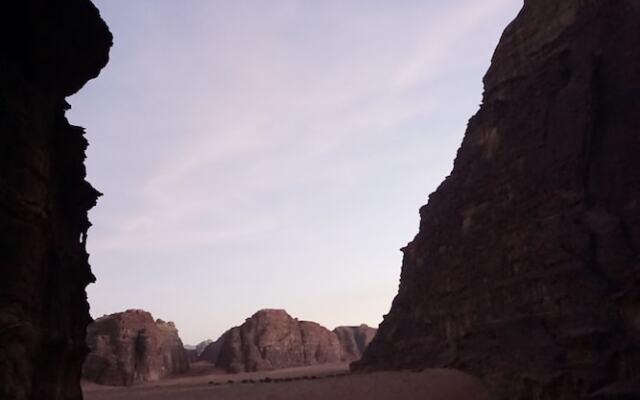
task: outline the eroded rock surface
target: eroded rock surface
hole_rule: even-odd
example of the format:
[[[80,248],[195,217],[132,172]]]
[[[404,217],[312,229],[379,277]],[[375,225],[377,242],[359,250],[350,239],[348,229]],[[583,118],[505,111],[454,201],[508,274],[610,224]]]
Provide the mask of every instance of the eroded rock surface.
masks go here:
[[[212,343],[213,343],[213,340],[209,339],[208,339],[201,342],[196,345],[194,350],[195,350],[197,356],[200,357],[201,355],[207,347],[208,346]]]
[[[89,327],[87,331],[87,342],[91,351],[86,360],[83,369],[83,378],[100,384],[113,385],[131,385],[137,383],[159,380],[169,375],[186,372],[189,368],[187,354],[179,337],[177,329],[173,323],[160,320],[154,320],[151,314],[142,310],[127,310],[126,312],[113,314],[96,319]]]
[[[347,361],[352,361],[359,360],[362,356],[366,348],[376,335],[377,329],[363,324],[358,326],[343,326],[335,328],[333,332],[336,334],[340,342],[342,350],[342,358]]]
[[[214,342],[210,339],[208,339],[201,342],[194,346],[185,345],[185,350],[190,363],[197,362],[206,348],[210,344]]]
[[[338,338],[334,333],[314,322],[300,321],[292,317],[283,310],[260,310],[244,322],[241,326],[235,327],[226,332],[215,342],[209,345],[202,354],[202,359],[213,363],[217,366],[231,372],[249,372],[319,364],[343,361],[342,349]]]
[[[452,172],[422,208],[419,233],[405,249],[399,292],[377,335],[355,368],[383,368],[458,367],[484,378],[502,399],[576,399],[620,390],[640,378],[640,98],[640,3],[635,0],[526,0],[519,16],[505,31],[484,81],[484,101],[479,111],[471,120]]]
[[[86,354],[85,331],[90,320],[85,288],[94,279],[89,266],[85,244],[89,225],[87,211],[95,205],[98,193],[86,180],[84,161],[87,144],[82,128],[70,125],[65,116],[68,105],[64,98],[76,92],[90,79],[95,78],[107,62],[112,37],[97,10],[89,0],[22,0],[1,2],[0,8],[0,197],[0,398],[9,400],[48,399],[76,400],[82,398],[79,382],[82,363]]]

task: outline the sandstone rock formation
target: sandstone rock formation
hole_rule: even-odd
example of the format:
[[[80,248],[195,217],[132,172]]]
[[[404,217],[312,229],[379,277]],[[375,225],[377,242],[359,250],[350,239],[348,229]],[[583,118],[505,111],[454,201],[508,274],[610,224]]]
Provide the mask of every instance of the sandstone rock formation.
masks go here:
[[[366,348],[376,335],[377,329],[363,324],[359,326],[343,326],[335,328],[333,332],[336,334],[340,342],[342,350],[342,358],[347,361],[355,361],[360,359]]]
[[[197,362],[206,348],[210,344],[214,342],[210,339],[208,339],[201,342],[194,346],[186,345],[184,346],[188,359],[190,363]]]
[[[377,335],[356,368],[457,367],[483,377],[502,399],[577,399],[623,390],[626,383],[640,380],[640,74],[640,3],[635,0],[525,0],[523,9],[503,35],[485,79],[484,103],[471,120],[452,172],[422,208],[419,233],[405,249],[399,292]]]
[[[200,356],[209,345],[210,344],[214,342],[210,338],[199,343],[195,346],[195,351],[197,356],[200,357]]]
[[[149,381],[156,381],[170,374],[186,372],[189,368],[187,356],[177,330],[172,322],[165,322],[159,319],[155,321],[150,313],[142,310],[127,310],[126,312],[113,314],[99,318],[90,325],[87,331],[87,342],[91,351],[86,360],[83,369],[83,378],[100,384],[113,385],[129,385]]]
[[[87,0],[22,0],[3,1],[0,7],[0,134],[2,141],[0,154],[0,398],[9,400],[56,399],[74,400],[82,398],[79,382],[82,363],[86,354],[85,331],[90,320],[84,287],[95,279],[90,270],[85,246],[89,225],[87,211],[94,206],[99,193],[85,180],[84,158],[87,145],[83,129],[69,124],[64,113],[69,107],[65,100],[98,74],[107,61],[112,37],[96,8]]]
[[[314,322],[300,321],[291,317],[283,310],[260,310],[244,322],[241,326],[235,327],[226,332],[215,342],[209,345],[202,354],[202,359],[213,363],[217,366],[231,372],[250,372],[335,362],[343,361],[342,349],[338,338],[334,333]]]
[[[189,364],[199,361],[199,357],[195,349],[196,348],[190,348],[190,346],[185,346],[184,351]]]
[[[228,331],[227,331],[217,340],[209,344],[197,358],[197,361],[206,361],[213,364],[217,364],[221,345],[226,339],[224,339]]]

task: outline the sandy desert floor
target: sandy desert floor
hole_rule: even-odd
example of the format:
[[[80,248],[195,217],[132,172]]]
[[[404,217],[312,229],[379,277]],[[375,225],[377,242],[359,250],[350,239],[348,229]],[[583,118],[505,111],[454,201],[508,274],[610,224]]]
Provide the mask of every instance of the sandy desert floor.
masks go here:
[[[247,400],[430,400],[488,400],[489,396],[483,384],[476,379],[457,371],[440,369],[417,372],[384,372],[349,374],[347,364],[331,364],[326,365],[266,372],[228,375],[209,370],[202,366],[197,366],[192,373],[162,381],[124,388],[103,386],[88,383],[82,384],[86,400]]]

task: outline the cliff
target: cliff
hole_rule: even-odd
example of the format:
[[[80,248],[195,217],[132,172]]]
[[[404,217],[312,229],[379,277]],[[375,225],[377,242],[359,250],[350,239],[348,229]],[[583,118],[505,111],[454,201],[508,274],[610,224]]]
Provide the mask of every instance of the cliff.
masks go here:
[[[96,383],[110,385],[126,385],[159,380],[169,375],[186,372],[189,368],[188,358],[175,326],[172,322],[165,322],[159,319],[155,321],[150,313],[142,310],[127,310],[126,312],[118,313],[102,317],[96,320],[87,328],[87,342],[91,351],[86,360],[83,369],[83,378]]]
[[[90,319],[85,288],[93,279],[85,247],[89,223],[86,212],[95,205],[99,193],[85,180],[85,151],[87,144],[83,129],[69,124],[64,113],[69,107],[64,98],[79,90],[87,81],[95,77],[107,62],[112,37],[96,8],[87,0],[46,1],[42,0],[3,1],[0,8],[0,179],[0,398],[14,400],[82,399],[79,383],[82,363],[86,354],[85,331]]]
[[[574,399],[626,392],[630,399],[640,394],[633,386],[640,379],[640,157],[640,3],[634,0],[528,0],[514,22],[506,28],[484,80],[485,92],[480,110],[470,121],[452,172],[420,211],[421,220],[418,235],[405,247],[399,291],[376,337],[354,369],[391,369],[437,367],[461,368],[485,379],[501,399]]]

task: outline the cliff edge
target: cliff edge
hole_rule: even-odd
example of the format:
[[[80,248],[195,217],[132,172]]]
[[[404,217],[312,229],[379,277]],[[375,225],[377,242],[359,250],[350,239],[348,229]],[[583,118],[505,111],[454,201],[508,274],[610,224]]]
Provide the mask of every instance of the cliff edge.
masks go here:
[[[390,311],[356,369],[386,369],[447,367],[460,368],[484,379],[503,399],[579,399],[629,391],[629,399],[640,392],[633,388],[640,378],[640,156],[640,3],[633,0],[528,0],[515,20],[506,28],[484,80],[485,92],[480,110],[470,121],[451,174],[430,197],[428,204],[421,209],[419,234],[405,247],[399,291]]]
[[[81,367],[86,354],[85,330],[91,320],[84,287],[95,279],[91,272],[85,245],[89,225],[87,211],[95,205],[99,194],[85,179],[85,150],[88,145],[82,128],[70,125],[65,116],[68,105],[64,98],[79,90],[87,81],[97,76],[107,62],[112,36],[93,4],[87,0],[23,0],[2,2],[0,8],[0,211],[0,398],[14,400],[81,399],[80,381]]]

